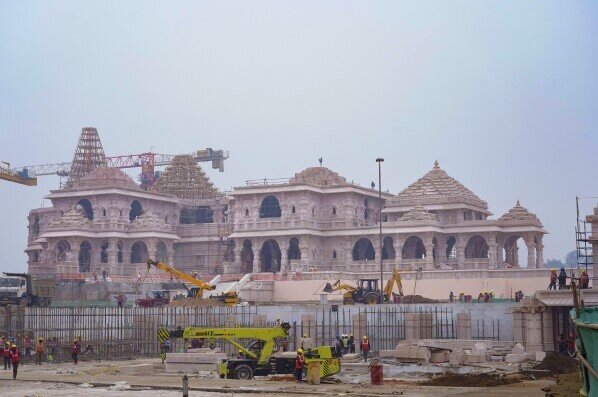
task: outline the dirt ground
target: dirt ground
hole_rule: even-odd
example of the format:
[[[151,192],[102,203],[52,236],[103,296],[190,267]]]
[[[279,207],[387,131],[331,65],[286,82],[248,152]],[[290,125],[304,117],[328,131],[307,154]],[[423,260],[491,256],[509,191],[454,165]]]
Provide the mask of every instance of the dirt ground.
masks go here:
[[[0,369],[0,394],[4,397],[60,397],[64,396],[99,397],[121,396],[130,397],[148,397],[152,396],[169,397],[180,396],[182,384],[181,375],[166,374],[158,370],[152,375],[120,375],[120,368],[133,364],[150,363],[159,368],[158,360],[131,360],[133,361],[95,362],[83,362],[78,365],[66,364],[23,365],[19,371],[18,379],[14,382],[11,371]],[[484,397],[545,396],[543,389],[555,384],[550,378],[493,387],[476,387],[424,386],[403,381],[387,380],[383,386],[373,386],[369,384],[341,384],[337,383],[316,385],[298,384],[291,382],[274,382],[263,379],[247,381],[212,379],[193,377],[189,380],[190,397],[214,397],[239,395],[266,396],[274,396],[283,394],[288,397],[311,395],[316,396],[396,396],[400,395],[417,397],[450,396],[470,397],[484,395]]]

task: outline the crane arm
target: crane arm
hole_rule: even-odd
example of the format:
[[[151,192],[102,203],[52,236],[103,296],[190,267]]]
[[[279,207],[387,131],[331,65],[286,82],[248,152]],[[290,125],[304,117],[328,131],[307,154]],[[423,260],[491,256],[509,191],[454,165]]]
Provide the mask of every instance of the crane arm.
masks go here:
[[[205,290],[214,290],[216,287],[200,279],[197,279],[191,276],[186,273],[176,269],[160,261],[156,261],[149,259],[147,260],[148,270],[152,265],[155,267],[178,278],[178,279],[183,280],[196,286],[202,291]]]
[[[344,284],[339,280],[333,284],[327,283],[323,290],[324,292],[331,293],[335,291],[344,290],[348,292],[356,291],[356,287],[349,284]]]

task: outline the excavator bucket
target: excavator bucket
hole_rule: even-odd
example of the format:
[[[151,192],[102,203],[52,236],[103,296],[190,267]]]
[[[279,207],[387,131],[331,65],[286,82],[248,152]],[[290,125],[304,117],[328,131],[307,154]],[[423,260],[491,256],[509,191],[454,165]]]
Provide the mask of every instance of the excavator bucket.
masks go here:
[[[324,292],[329,293],[333,292],[333,288],[331,284],[332,283],[326,283],[326,284],[323,290]]]

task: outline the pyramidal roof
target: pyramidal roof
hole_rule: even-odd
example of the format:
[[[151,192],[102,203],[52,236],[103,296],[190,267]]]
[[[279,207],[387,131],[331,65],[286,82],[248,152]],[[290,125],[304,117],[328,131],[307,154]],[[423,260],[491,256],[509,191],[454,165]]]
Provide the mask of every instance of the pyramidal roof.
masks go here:
[[[77,145],[69,173],[67,182],[65,187],[72,187],[78,181],[94,169],[107,166],[107,161],[97,129],[92,127],[83,127]]]
[[[71,187],[74,189],[87,189],[110,188],[121,188],[131,190],[141,190],[134,180],[119,169],[115,168],[96,168],[78,181]]]
[[[289,181],[291,183],[308,183],[320,186],[332,186],[347,185],[346,179],[328,168],[320,166],[321,167],[310,167],[294,175]]]
[[[416,221],[414,222],[429,221],[436,220],[436,216],[432,213],[428,212],[424,207],[418,204],[411,209],[402,216],[398,221]]]
[[[449,199],[459,199],[465,201],[473,201],[487,209],[487,203],[482,200],[474,193],[458,181],[447,174],[444,170],[440,168],[438,161],[435,161],[434,166],[430,171],[402,191],[397,196],[397,201],[438,202]]]
[[[184,199],[203,199],[215,197],[219,195],[218,191],[205,173],[191,155],[178,155],[173,158],[172,162],[164,171],[156,183],[155,190],[162,193],[171,194]]]
[[[530,223],[542,227],[542,224],[540,220],[536,215],[525,208],[520,204],[518,199],[515,206],[511,208],[508,212],[502,215],[498,220],[501,221],[513,221]]]

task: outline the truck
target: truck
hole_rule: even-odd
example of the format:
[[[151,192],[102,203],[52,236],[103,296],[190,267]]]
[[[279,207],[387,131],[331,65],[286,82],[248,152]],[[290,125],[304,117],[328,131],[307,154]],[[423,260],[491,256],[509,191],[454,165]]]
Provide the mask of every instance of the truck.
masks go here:
[[[227,328],[209,327],[187,327],[183,329],[169,330],[162,328],[158,329],[158,342],[163,343],[166,339],[175,338],[182,338],[186,341],[192,339],[200,339],[209,347],[213,349],[216,341],[224,341],[235,347],[239,353],[236,358],[226,359],[221,362],[219,368],[219,374],[221,378],[232,378],[244,380],[251,380],[255,375],[262,376],[273,374],[292,374],[294,370],[295,354],[291,352],[274,352],[277,341],[283,341],[289,337],[290,323],[284,322],[270,328],[238,327]],[[340,372],[340,357],[334,353],[334,349],[330,346],[317,346],[310,349],[304,348],[305,364],[319,363],[320,377],[327,377]]]
[[[50,306],[52,299],[55,295],[56,286],[54,280],[48,279],[32,280],[31,275],[24,273],[16,273],[4,272],[4,277],[0,279],[2,285],[7,285],[0,288],[0,305],[5,306],[9,305],[46,307]]]

